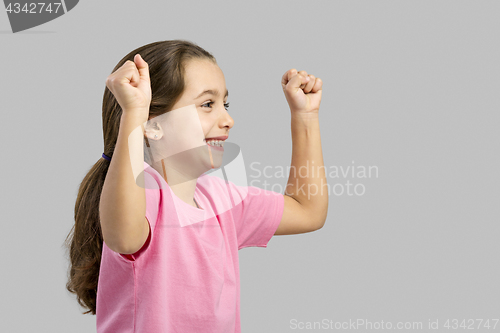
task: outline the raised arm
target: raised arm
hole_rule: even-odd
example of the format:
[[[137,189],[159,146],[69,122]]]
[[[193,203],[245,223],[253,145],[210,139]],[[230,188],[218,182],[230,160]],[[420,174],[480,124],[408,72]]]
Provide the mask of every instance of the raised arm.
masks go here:
[[[104,241],[109,248],[118,253],[128,254],[137,252],[145,242],[149,234],[149,225],[145,216],[146,212],[146,200],[144,184],[144,154],[142,125],[148,120],[151,97],[151,91],[148,64],[137,54],[133,61],[127,61],[116,71],[107,78],[106,84],[116,98],[122,109],[119,131],[116,144],[103,187],[99,205],[101,228]]]
[[[142,132],[137,130],[143,122],[141,118],[133,114],[124,113],[121,118],[117,142],[104,183],[100,201],[100,215],[101,225],[104,241],[109,248],[116,252],[125,254],[134,253],[142,247],[149,234],[149,226],[145,217],[146,205],[145,188],[136,184],[144,184],[144,175],[142,171],[138,176],[138,170],[144,170],[143,140]]]
[[[281,222],[274,235],[282,235],[303,233],[318,230],[323,226],[326,220],[328,208],[328,190],[322,153],[319,120],[319,108],[322,90],[322,80],[311,75],[307,75],[305,71],[298,72],[294,69],[286,72],[282,79],[282,86],[291,111],[292,156],[290,173],[284,197],[285,203]]]

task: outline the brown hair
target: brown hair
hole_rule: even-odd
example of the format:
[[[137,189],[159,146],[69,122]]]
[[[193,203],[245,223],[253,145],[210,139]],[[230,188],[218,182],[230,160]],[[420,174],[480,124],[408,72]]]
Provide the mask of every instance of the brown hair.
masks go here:
[[[64,243],[69,255],[70,264],[66,289],[70,292],[76,294],[78,303],[88,310],[84,314],[90,313],[96,315],[97,288],[103,242],[99,214],[99,205],[101,193],[110,162],[101,157],[90,169],[80,184],[74,210],[75,223]],[[135,54],[139,53],[149,66],[152,95],[149,113],[149,118],[155,117],[170,111],[182,94],[185,87],[185,67],[189,59],[207,59],[216,63],[215,56],[193,43],[185,40],[169,40],[151,43],[138,48],[132,51],[119,61],[112,73],[122,66],[127,60],[133,61]],[[111,91],[106,86],[103,97],[102,117],[103,125],[104,153],[108,156],[112,156],[117,140],[122,110]]]

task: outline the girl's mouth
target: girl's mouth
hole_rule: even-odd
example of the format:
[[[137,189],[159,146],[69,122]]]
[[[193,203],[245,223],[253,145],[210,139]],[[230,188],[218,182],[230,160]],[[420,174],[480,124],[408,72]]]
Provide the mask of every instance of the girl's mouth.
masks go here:
[[[207,142],[206,141],[206,145],[210,147],[208,148],[211,149],[218,151],[224,151],[224,148],[222,146],[220,147],[216,145],[212,145]]]

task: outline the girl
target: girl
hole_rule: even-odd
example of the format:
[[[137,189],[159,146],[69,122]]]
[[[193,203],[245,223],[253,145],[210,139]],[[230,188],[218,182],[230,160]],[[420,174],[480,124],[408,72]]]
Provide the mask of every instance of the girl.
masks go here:
[[[322,84],[321,80],[293,69],[282,75],[282,86],[292,114],[292,170],[314,160],[317,170],[290,174],[286,195],[249,186],[241,186],[204,173],[221,165],[223,144],[235,122],[228,113],[227,91],[223,74],[212,55],[193,43],[182,40],[152,42],[131,52],[121,60],[107,79],[103,102],[104,152],[101,159],[91,168],[80,186],[75,206],[75,224],[66,241],[71,261],[67,289],[76,294],[78,303],[96,316],[97,332],[206,332],[228,333],[240,332],[239,283],[238,249],[251,246],[265,247],[273,235],[295,234],[313,231],[322,227],[326,219],[328,200],[321,148],[318,115]],[[314,195],[295,189],[317,187]],[[167,147],[169,151],[160,153],[153,147]]]

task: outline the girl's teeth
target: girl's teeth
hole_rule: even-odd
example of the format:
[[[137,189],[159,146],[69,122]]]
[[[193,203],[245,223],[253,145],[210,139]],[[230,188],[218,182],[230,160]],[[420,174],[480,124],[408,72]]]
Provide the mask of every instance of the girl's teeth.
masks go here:
[[[209,143],[207,144],[214,146],[223,147],[223,142],[219,140],[210,140],[206,142]]]

